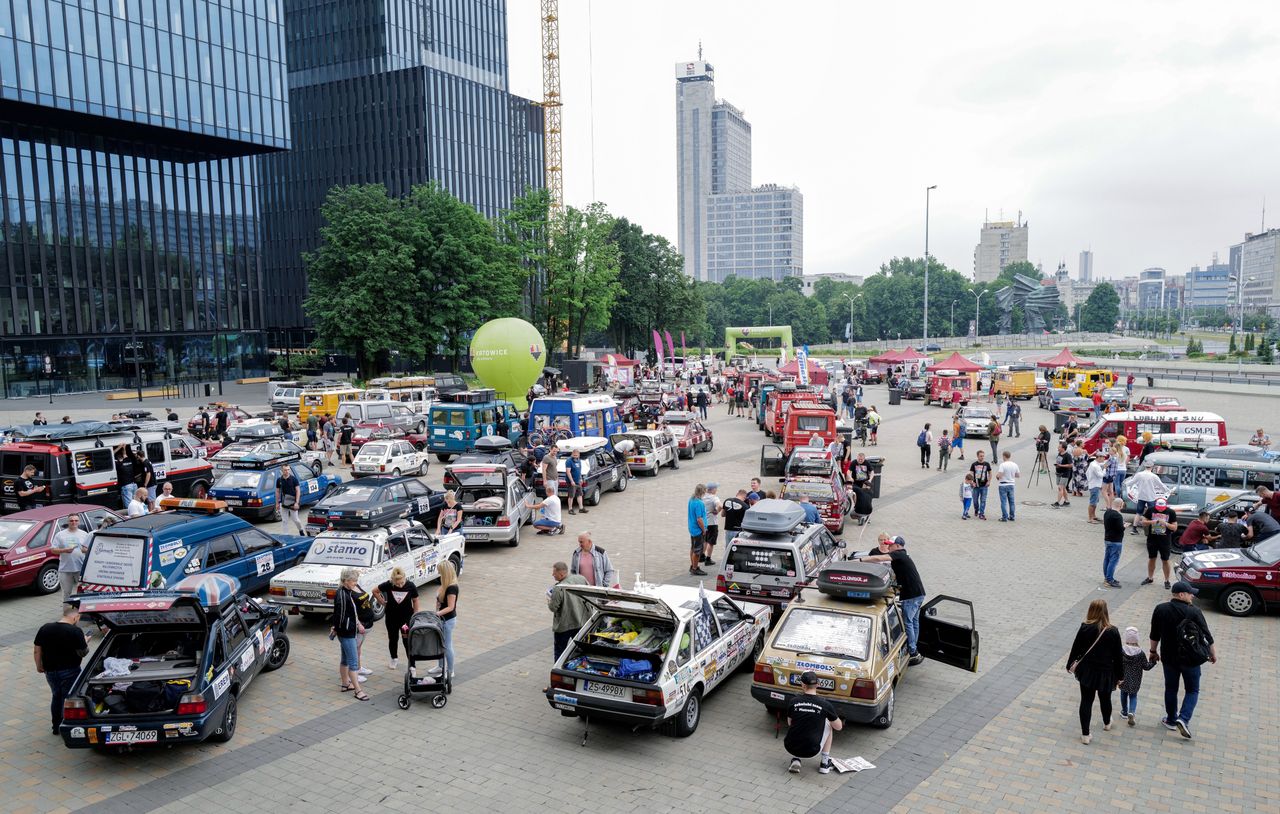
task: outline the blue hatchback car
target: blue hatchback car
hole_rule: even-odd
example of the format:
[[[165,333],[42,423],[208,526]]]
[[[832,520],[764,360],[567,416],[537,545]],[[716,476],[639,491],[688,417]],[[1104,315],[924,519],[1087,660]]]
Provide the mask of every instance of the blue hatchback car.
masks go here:
[[[222,501],[186,499],[163,499],[160,505],[168,510],[123,521],[94,533],[85,559],[78,593],[118,592],[170,586],[191,575],[206,573],[223,574],[237,579],[243,592],[265,590],[274,574],[302,562],[312,540],[306,536],[271,535],[253,527],[245,520],[224,511]]]
[[[280,455],[269,452],[252,453],[231,463],[231,470],[218,477],[208,493],[211,498],[225,502],[230,512],[242,517],[258,520],[272,519],[277,513],[276,496],[277,483],[283,466],[287,464],[300,483],[301,507],[307,507],[319,501],[343,482],[340,476],[318,472],[297,454]]]

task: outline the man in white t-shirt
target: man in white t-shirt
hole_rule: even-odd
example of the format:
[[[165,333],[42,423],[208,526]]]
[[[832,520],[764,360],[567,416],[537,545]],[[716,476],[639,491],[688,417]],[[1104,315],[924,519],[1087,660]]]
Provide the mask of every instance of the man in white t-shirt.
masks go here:
[[[145,487],[139,487],[135,492],[127,507],[127,516],[131,518],[145,515],[149,513],[148,503],[149,493]]]
[[[1020,475],[1020,469],[1011,459],[1011,452],[1007,450],[1001,454],[1003,459],[996,469],[996,473],[1001,512],[1001,522],[1015,522],[1015,505],[1014,492],[1017,479]]]
[[[1132,533],[1138,534],[1140,524],[1138,519],[1143,517],[1148,509],[1154,506],[1155,502],[1165,491],[1163,483],[1153,471],[1151,462],[1144,462],[1140,471],[1132,477],[1132,488],[1124,491],[1132,491],[1135,502],[1135,513],[1132,525]],[[1123,498],[1127,496],[1120,493],[1119,497]]]
[[[545,497],[541,502],[535,502],[531,494],[528,498],[528,505],[539,510],[539,516],[533,523],[539,535],[555,535],[564,533],[564,527],[562,521],[560,500],[554,488],[549,488],[544,490]]]

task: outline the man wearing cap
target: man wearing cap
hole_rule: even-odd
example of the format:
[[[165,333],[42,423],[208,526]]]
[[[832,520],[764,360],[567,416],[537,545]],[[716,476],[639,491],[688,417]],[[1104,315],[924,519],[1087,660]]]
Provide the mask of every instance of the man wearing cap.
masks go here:
[[[1159,478],[1153,471],[1151,463],[1146,463],[1138,473],[1134,475],[1132,491],[1136,504],[1132,533],[1139,533],[1139,520],[1154,503],[1163,489],[1163,485]],[[1124,493],[1118,493],[1119,497],[1124,497]]]
[[[706,510],[706,527],[702,563],[706,565],[714,565],[713,550],[718,538],[719,529],[718,518],[723,513],[723,502],[717,497],[718,482],[708,482],[706,486],[706,494],[702,497]]]
[[[792,756],[788,772],[799,773],[803,759],[821,756],[817,771],[824,774],[831,772],[830,751],[833,739],[833,731],[841,730],[844,724],[829,701],[817,695],[819,680],[814,671],[805,671],[800,677],[803,692],[791,699],[787,708],[788,731],[784,740],[784,748]]]
[[[905,551],[905,539],[883,532],[878,535],[878,554],[871,554],[858,558],[863,561],[889,563],[892,567],[899,590],[899,603],[903,611],[907,630],[909,665],[920,665],[924,659],[917,649],[919,630],[919,613],[925,597],[925,591],[919,572],[910,556]]]
[[[1198,701],[1202,661],[1181,646],[1184,637],[1179,628],[1186,619],[1198,625],[1209,646],[1208,662],[1217,664],[1216,646],[1203,614],[1193,603],[1193,597],[1199,590],[1181,579],[1171,587],[1171,600],[1160,604],[1152,612],[1149,656],[1153,660],[1158,656],[1163,668],[1165,683],[1164,699],[1166,715],[1161,721],[1166,729],[1178,731],[1186,740],[1191,738],[1190,722]],[[1183,684],[1184,695],[1180,710],[1178,706],[1179,679]]]
[[[1160,556],[1164,578],[1164,586],[1167,590],[1170,586],[1170,557],[1172,533],[1178,529],[1175,512],[1169,508],[1164,498],[1157,498],[1152,507],[1147,509],[1142,515],[1136,517],[1135,522],[1140,523],[1147,528],[1148,575],[1141,585],[1152,584],[1155,568],[1156,556]]]

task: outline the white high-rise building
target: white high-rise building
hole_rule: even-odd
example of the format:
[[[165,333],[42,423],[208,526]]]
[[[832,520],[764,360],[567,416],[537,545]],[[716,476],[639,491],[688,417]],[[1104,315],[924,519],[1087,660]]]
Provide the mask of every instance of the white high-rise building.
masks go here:
[[[1084,250],[1080,252],[1079,259],[1078,281],[1086,283],[1091,282],[1093,270],[1093,252],[1090,250]]]
[[[974,250],[974,266],[975,282],[990,282],[996,279],[1004,268],[1011,263],[1028,261],[1028,223],[1008,221],[984,222],[979,243]]]

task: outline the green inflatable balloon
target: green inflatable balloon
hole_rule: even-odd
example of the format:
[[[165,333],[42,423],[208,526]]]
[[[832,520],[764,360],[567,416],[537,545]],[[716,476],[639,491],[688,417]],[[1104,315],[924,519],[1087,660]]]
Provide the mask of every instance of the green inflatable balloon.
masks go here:
[[[516,318],[502,318],[488,321],[474,333],[470,346],[470,359],[473,370],[484,385],[497,391],[500,397],[513,402],[519,409],[527,409],[526,391],[539,379],[546,360],[546,351],[543,338],[535,327],[526,321]]]

